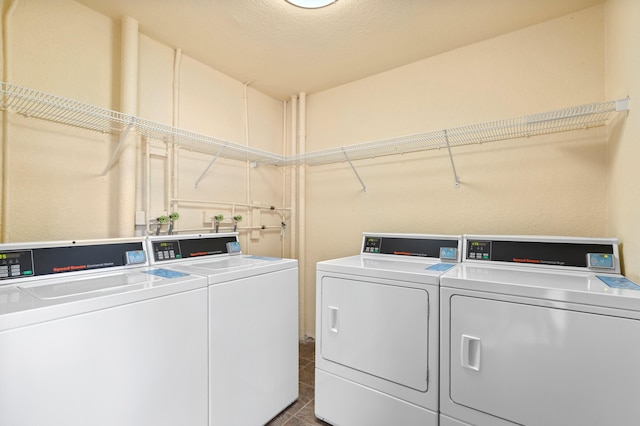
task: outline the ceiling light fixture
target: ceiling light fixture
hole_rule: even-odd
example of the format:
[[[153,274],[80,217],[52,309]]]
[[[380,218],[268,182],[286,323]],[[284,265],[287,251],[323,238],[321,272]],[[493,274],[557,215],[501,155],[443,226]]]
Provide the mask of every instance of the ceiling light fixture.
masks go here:
[[[302,8],[311,9],[315,9],[325,7],[336,2],[338,0],[284,0],[287,2],[295,6]]]

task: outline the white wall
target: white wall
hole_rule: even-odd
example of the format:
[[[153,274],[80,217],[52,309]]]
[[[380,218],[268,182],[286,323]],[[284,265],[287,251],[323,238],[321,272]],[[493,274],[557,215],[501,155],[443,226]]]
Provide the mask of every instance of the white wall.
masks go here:
[[[321,260],[358,253],[362,231],[383,232],[541,234],[601,237],[607,235],[607,165],[606,128],[457,148],[453,152],[462,185],[456,190],[446,152],[439,151],[358,161],[354,163],[368,189],[365,194],[347,163],[309,168],[307,174],[307,257],[305,278],[305,333],[314,336],[315,300],[315,263]],[[583,11],[450,52],[308,97],[307,147],[310,151],[512,117],[604,100],[604,6],[597,6]]]
[[[633,0],[608,0],[606,4],[606,89],[608,97],[614,99],[631,96],[631,110],[612,126],[608,148],[609,164],[608,198],[609,212],[609,232],[620,239],[624,273],[634,281],[640,282],[640,192],[637,187],[640,180],[640,171],[638,164],[640,157],[640,146],[638,139],[640,132],[640,115],[637,110],[640,93],[640,56],[638,48],[640,44],[640,2]]]

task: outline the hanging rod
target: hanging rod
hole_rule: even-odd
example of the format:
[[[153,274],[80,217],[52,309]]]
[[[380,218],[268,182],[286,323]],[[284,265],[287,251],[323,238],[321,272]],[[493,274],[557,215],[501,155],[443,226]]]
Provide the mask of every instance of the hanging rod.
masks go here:
[[[613,113],[629,110],[630,98],[565,108],[553,111],[429,132],[380,140],[290,156],[284,156],[132,116],[30,89],[2,82],[0,92],[0,108],[9,112],[110,134],[122,134],[133,123],[129,130],[150,138],[168,143],[174,143],[184,149],[216,156],[223,149],[219,157],[274,166],[323,165],[363,159],[461,146],[480,143],[528,137],[600,126],[607,124]]]

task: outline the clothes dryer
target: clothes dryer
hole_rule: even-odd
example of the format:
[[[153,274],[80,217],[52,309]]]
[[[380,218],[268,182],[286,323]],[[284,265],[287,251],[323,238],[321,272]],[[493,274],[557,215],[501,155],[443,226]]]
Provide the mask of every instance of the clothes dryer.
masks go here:
[[[209,332],[209,397],[211,426],[255,426],[265,424],[298,398],[298,265],[296,260],[242,254],[237,233],[184,235],[148,237],[151,264],[180,272],[205,276],[208,280]]]
[[[441,394],[440,398],[441,426],[568,426],[637,425],[640,413],[637,397],[640,393],[640,339],[640,286],[621,276],[617,240],[551,237],[486,236],[469,235],[464,238],[464,260],[460,267],[445,274],[441,281]]]
[[[316,359],[315,382],[315,415],[331,424],[354,426],[386,426],[394,424],[406,426],[438,426],[438,355],[439,287],[440,275],[459,264],[461,252],[461,236],[364,233],[360,255],[317,263],[316,294]]]
[[[206,279],[198,276],[149,268],[143,239],[107,240],[9,244],[0,245],[0,425],[15,426],[73,426],[208,425],[207,393],[207,326]]]

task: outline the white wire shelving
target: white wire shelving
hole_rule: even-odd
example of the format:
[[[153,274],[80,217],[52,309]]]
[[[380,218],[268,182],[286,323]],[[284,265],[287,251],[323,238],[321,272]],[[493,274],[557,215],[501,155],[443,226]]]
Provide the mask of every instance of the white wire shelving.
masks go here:
[[[155,140],[176,144],[186,149],[220,157],[277,166],[301,165],[316,166],[348,161],[353,166],[350,161],[445,148],[449,149],[466,145],[527,137],[589,128],[606,125],[615,113],[629,110],[630,98],[577,106],[525,116],[422,133],[351,145],[292,156],[285,156],[253,148],[114,111],[3,82],[0,89],[1,101],[0,108],[9,112],[105,133],[125,135],[131,131]]]
[[[345,161],[372,158],[383,156],[416,152],[512,139],[583,129],[606,125],[614,113],[629,110],[629,98],[619,100],[576,106],[542,113],[501,120],[386,139],[308,153],[288,158],[290,162],[313,166]]]
[[[0,89],[1,101],[0,108],[9,112],[31,117],[110,134],[122,134],[131,131],[146,137],[168,143],[174,143],[186,149],[213,155],[219,154],[225,158],[274,165],[281,165],[285,163],[283,156],[212,137],[174,127],[84,103],[3,82]]]

